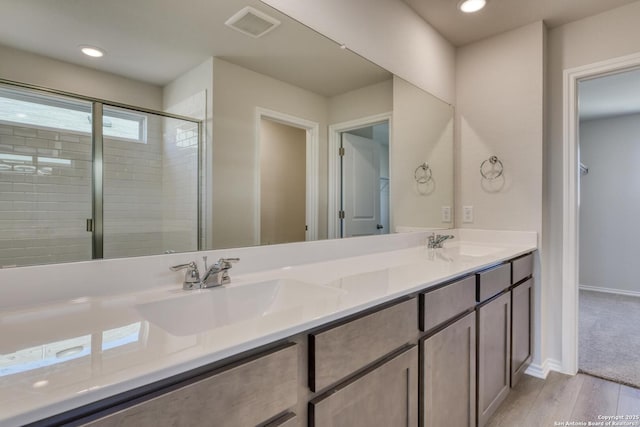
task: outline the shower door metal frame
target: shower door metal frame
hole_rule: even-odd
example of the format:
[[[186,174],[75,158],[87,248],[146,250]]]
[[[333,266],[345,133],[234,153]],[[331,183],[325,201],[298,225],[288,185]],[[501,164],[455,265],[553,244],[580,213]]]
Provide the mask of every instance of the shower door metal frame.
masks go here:
[[[202,250],[202,243],[204,230],[202,230],[202,213],[204,169],[204,163],[206,146],[202,120],[147,108],[134,106],[79,94],[49,88],[0,78],[0,84],[41,92],[47,94],[62,96],[92,103],[91,117],[92,121],[92,219],[91,229],[92,235],[92,259],[103,259],[104,229],[104,177],[103,173],[104,159],[103,116],[104,106],[119,108],[141,113],[148,114],[195,123],[198,129],[197,166],[197,192],[196,251]]]

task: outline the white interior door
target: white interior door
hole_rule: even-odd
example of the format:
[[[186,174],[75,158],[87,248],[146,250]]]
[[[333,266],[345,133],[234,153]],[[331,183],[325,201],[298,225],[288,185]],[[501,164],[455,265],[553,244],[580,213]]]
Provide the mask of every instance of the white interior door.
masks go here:
[[[378,145],[374,140],[346,133],[342,133],[342,141],[344,150],[342,187],[344,216],[342,237],[360,236],[379,234],[382,230],[380,223],[380,163]]]

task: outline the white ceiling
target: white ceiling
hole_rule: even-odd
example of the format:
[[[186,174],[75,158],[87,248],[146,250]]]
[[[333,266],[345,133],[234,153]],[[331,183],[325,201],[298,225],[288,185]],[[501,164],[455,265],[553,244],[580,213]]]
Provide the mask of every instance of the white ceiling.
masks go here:
[[[458,11],[457,6],[459,0],[403,0],[454,45],[461,46],[531,23],[543,20],[549,28],[555,27],[637,1],[638,0],[488,0],[486,8],[475,14],[464,14]],[[588,120],[625,114],[640,113],[640,70],[636,70],[580,82],[580,120]]]
[[[187,0],[180,2],[173,0],[0,0],[0,44],[121,75],[162,86],[212,56],[218,56],[242,66],[326,96],[332,96],[390,78],[390,74],[353,53],[341,49],[333,42],[257,0]],[[541,19],[554,26],[631,2],[636,0],[491,0],[483,11],[475,15],[464,15],[457,11],[457,0],[402,0],[410,5],[454,44],[461,45]],[[640,76],[635,71],[581,83],[581,111],[585,119],[640,111],[640,102],[633,95],[632,87],[640,89]],[[263,38],[253,39],[224,26],[225,20],[246,5],[250,5],[280,20],[283,24]],[[82,44],[94,44],[107,50],[107,56],[93,61],[81,54],[77,46]]]
[[[580,120],[590,120],[620,115],[640,113],[640,70],[636,69],[620,73],[605,76],[579,82],[579,116]]]
[[[335,43],[271,8],[257,0],[134,0],[0,0],[0,44],[163,86],[210,57],[215,56],[325,96],[336,95],[390,78],[391,74],[357,55],[342,49]],[[262,38],[254,39],[229,28],[223,24],[232,15],[246,5],[250,5],[278,19],[282,24]],[[78,46],[83,44],[94,45],[106,50],[108,55],[97,60],[88,58],[80,53]]]
[[[531,23],[543,20],[551,28],[630,3],[637,0],[488,0],[487,6],[480,12],[473,14],[464,14],[457,9],[458,0],[403,0],[454,45],[460,46]]]

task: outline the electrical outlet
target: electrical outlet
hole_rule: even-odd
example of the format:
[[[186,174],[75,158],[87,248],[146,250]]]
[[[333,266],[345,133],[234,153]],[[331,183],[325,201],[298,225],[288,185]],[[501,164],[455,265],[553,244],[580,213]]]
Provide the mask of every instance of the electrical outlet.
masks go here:
[[[441,221],[445,223],[450,223],[451,221],[451,207],[449,206],[442,206],[441,209]]]
[[[473,221],[473,206],[463,206],[463,223],[472,223]]]

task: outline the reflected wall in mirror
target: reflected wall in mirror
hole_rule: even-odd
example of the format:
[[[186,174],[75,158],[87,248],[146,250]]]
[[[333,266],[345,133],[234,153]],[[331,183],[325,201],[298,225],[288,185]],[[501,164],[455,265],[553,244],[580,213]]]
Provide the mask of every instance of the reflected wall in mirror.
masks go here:
[[[46,193],[46,186],[11,178],[0,169],[0,265],[21,265],[89,259],[101,251],[105,258],[205,249],[214,249],[393,232],[400,226],[445,228],[453,225],[442,221],[441,209],[453,204],[452,107],[259,1],[218,0],[187,5],[167,0],[114,1],[4,0],[0,24],[0,80],[53,90],[91,108],[95,100],[120,113],[110,121],[129,117],[129,132],[139,132],[137,137],[111,138],[105,126],[103,145],[97,148],[89,131],[78,131],[69,137],[44,120],[27,125],[14,119],[25,112],[0,104],[0,168],[14,167],[9,156],[49,157],[62,172],[61,160],[73,162],[56,178],[61,182],[77,179],[78,194]],[[225,25],[225,21],[247,5],[272,17],[280,24],[260,37],[253,37]],[[16,219],[48,217],[44,202],[66,207],[48,218],[56,220],[37,230]],[[54,241],[66,232],[84,246],[83,252],[60,257],[60,245]],[[96,193],[93,156],[100,147],[105,157],[103,191]],[[414,171],[422,162],[430,165],[433,179],[426,188],[415,181]],[[106,50],[103,58],[85,58],[80,52],[79,45],[94,45]],[[31,250],[28,243],[15,243],[35,232],[50,243]],[[85,219],[102,220],[103,242],[96,252],[96,230],[89,227]],[[136,138],[158,143],[136,144]],[[150,126],[143,133],[140,123]]]

